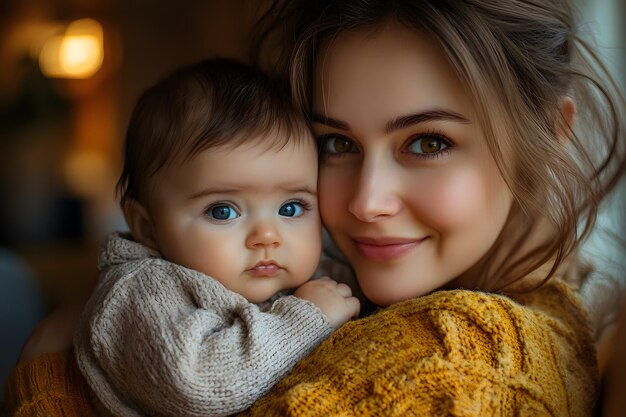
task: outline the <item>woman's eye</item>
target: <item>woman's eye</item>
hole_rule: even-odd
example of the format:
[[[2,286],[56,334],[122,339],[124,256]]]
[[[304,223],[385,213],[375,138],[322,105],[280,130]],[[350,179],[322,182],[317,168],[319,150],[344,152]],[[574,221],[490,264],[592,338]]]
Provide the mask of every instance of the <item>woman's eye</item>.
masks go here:
[[[336,135],[329,135],[322,138],[322,141],[320,149],[322,153],[327,154],[338,154],[357,153],[358,149],[354,143],[349,139],[345,137]]]
[[[441,137],[428,135],[428,136],[420,137],[410,143],[407,149],[410,152],[426,156],[430,155],[434,156],[438,154],[442,151],[448,148],[450,144],[447,140]]]
[[[209,208],[206,213],[208,217],[217,220],[231,220],[239,217],[239,213],[232,207],[224,204],[216,205]]]
[[[298,217],[302,215],[304,211],[304,206],[300,203],[294,202],[290,202],[281,206],[279,210],[279,215],[287,217]]]

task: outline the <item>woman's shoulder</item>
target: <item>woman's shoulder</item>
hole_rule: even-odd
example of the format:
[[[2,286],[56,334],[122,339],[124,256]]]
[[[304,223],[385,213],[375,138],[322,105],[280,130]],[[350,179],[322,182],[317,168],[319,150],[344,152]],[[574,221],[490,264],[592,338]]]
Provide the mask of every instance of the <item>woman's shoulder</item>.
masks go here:
[[[89,401],[92,395],[78,368],[71,349],[59,352],[47,353],[29,361],[18,364],[6,381],[5,388],[6,411],[15,417],[50,416],[83,417],[96,416]]]
[[[490,415],[498,408],[498,415],[539,415],[543,414],[580,416],[589,415],[595,406],[598,389],[598,378],[593,339],[584,327],[585,320],[574,293],[562,282],[556,280],[517,300],[505,296],[466,290],[442,291],[391,306],[372,316],[346,324],[308,358],[304,359],[276,389],[253,408],[250,415],[261,415],[260,410],[270,410],[269,415],[282,415],[289,409],[300,409],[295,415],[312,415],[318,412],[345,413],[363,415],[386,415],[392,410],[402,408],[434,415]],[[303,412],[300,406],[305,404],[309,411]]]

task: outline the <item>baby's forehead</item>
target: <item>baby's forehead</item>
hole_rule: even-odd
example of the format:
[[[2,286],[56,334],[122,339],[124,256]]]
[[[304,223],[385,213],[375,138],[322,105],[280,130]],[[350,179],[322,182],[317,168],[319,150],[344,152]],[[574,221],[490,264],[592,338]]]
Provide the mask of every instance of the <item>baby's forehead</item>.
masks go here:
[[[295,129],[276,128],[268,132],[242,132],[228,139],[201,150],[223,155],[235,154],[242,151],[252,153],[256,152],[263,153],[268,152],[277,154],[283,152],[290,152],[294,153],[294,157],[299,157],[304,159],[313,158],[317,158],[316,142],[312,133],[307,124]]]
[[[273,171],[279,171],[289,164],[292,170],[300,171],[296,168],[309,168],[313,164],[316,168],[318,158],[316,141],[308,130],[297,135],[278,132],[259,135],[251,135],[243,139],[231,141],[220,145],[207,147],[174,164],[174,166],[195,168],[199,170],[207,171],[219,166],[223,172],[233,172],[269,169]],[[258,161],[274,161],[274,164],[259,164]],[[293,163],[296,159],[301,166]]]
[[[186,158],[179,158],[162,171],[161,180],[181,186],[191,181],[218,184],[230,184],[234,186],[248,184],[252,186],[261,188],[272,183],[283,183],[287,180],[295,183],[310,184],[316,183],[318,158],[316,144],[311,134],[307,133],[304,137],[280,137],[272,135],[263,135],[263,137],[251,137],[247,140],[230,142],[220,146],[214,146],[201,150]]]
[[[284,162],[288,160],[296,159],[305,162],[313,161],[317,164],[318,155],[316,142],[311,132],[307,130],[306,132],[287,135],[283,133],[273,133],[260,136],[252,136],[245,140],[207,149],[201,152],[207,157],[215,159],[231,159],[235,164],[232,169],[252,169],[256,160],[261,159],[266,162],[271,162],[272,160]],[[280,166],[275,166],[276,170],[280,170]],[[237,167],[237,163],[242,164]],[[247,160],[249,164],[245,163]]]
[[[287,128],[283,125],[269,131],[241,131],[229,137],[211,138],[186,146],[181,146],[177,151],[170,153],[168,160],[164,165],[149,181],[149,188],[166,186],[173,184],[177,187],[182,187],[192,181],[197,183],[200,178],[206,183],[210,181],[214,183],[231,183],[233,178],[241,178],[246,174],[251,176],[245,181],[253,186],[264,186],[264,181],[253,181],[256,177],[260,180],[274,178],[273,174],[282,174],[293,179],[300,178],[303,183],[310,183],[316,181],[318,160],[316,143],[309,128],[305,125],[300,128]]]

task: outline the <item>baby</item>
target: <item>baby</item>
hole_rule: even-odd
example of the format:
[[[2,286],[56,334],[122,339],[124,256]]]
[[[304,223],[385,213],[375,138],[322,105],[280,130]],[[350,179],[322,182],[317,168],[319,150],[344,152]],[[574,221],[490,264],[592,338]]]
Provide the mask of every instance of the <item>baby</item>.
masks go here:
[[[146,416],[193,416],[228,415],[248,408],[339,326],[358,315],[360,306],[349,287],[325,277],[312,281],[321,255],[321,225],[317,205],[317,155],[315,143],[304,120],[292,106],[283,85],[247,65],[229,60],[207,60],[179,70],[149,89],[140,99],[131,118],[126,137],[124,167],[118,186],[130,234],[116,232],[107,238],[99,254],[100,283],[82,315],[75,339],[76,358],[83,374],[97,397],[97,407],[103,415]]]

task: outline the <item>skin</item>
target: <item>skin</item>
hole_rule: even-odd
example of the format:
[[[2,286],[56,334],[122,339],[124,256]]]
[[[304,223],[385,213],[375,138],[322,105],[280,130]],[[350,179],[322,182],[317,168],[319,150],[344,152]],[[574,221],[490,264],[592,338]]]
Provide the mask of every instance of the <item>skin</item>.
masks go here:
[[[176,163],[161,172],[154,181],[153,190],[148,197],[149,219],[147,243],[169,260],[214,277],[227,288],[256,303],[267,300],[278,291],[298,287],[308,280],[315,270],[321,251],[321,228],[317,205],[316,173],[317,165],[312,140],[299,144],[291,142],[280,150],[268,149],[258,144],[263,142],[258,138],[252,140],[250,145],[205,150],[184,163]]]
[[[511,205],[512,197],[502,178],[488,149],[472,103],[437,43],[426,35],[394,24],[390,24],[376,31],[362,31],[339,36],[321,51],[315,78],[313,99],[314,133],[323,144],[318,186],[322,219],[334,241],[352,264],[364,294],[376,304],[383,306],[428,293],[460,277],[480,260],[493,244],[502,229]]]

